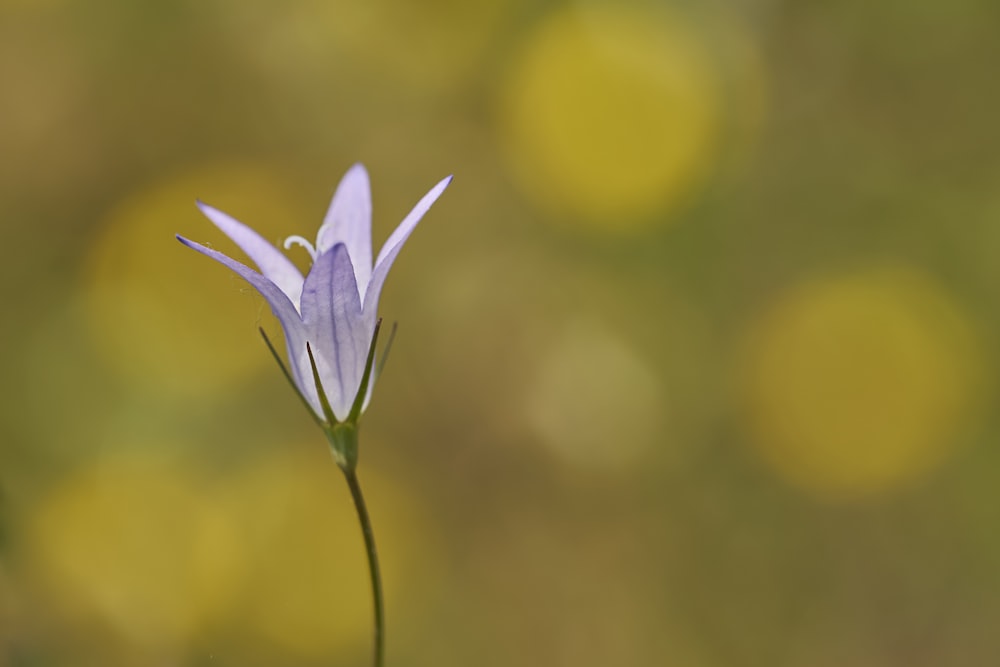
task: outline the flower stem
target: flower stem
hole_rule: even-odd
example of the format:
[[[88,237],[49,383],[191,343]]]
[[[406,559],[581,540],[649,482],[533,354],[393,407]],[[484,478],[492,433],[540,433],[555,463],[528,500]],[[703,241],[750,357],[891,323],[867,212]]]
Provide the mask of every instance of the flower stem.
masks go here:
[[[355,505],[363,534],[370,571],[374,604],[374,667],[383,667],[384,659],[385,627],[383,593],[381,577],[376,547],[371,522],[357,476],[353,469],[343,469]]]

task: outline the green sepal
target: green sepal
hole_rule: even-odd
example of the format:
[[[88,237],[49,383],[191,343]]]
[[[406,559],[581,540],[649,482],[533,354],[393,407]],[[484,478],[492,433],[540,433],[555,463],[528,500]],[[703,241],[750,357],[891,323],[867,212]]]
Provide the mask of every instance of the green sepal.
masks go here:
[[[360,386],[353,405],[349,414],[345,421],[351,423],[356,424],[360,417],[371,376],[374,362],[376,345],[381,325],[383,319],[380,318],[376,321]]]
[[[276,350],[261,326],[259,331],[263,339],[286,379],[313,419],[321,428],[325,428],[325,424],[315,412],[310,404],[299,388]]]
[[[376,380],[380,377],[383,370],[387,362],[398,328],[398,322],[394,322],[391,329],[390,333],[376,368],[374,376]]]
[[[313,375],[314,382],[322,409],[328,425],[336,424],[337,420],[329,402],[321,381],[320,374],[310,345],[307,341],[306,348]]]

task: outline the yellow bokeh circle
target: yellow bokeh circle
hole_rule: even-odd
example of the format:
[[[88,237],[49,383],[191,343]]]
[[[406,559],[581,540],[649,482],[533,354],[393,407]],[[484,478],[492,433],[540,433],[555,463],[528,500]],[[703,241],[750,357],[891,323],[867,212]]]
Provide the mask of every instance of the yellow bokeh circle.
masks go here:
[[[972,324],[946,292],[928,277],[910,268],[885,267],[806,283],[789,292],[759,317],[746,336],[741,383],[747,426],[760,454],[780,476],[814,494],[828,499],[850,499],[889,489],[917,478],[940,462],[953,448],[978,396],[977,369],[982,362]]]
[[[205,496],[185,469],[165,462],[121,459],[84,469],[62,481],[39,505],[32,516],[30,535],[31,561],[60,607],[73,613],[99,618],[132,642],[153,647],[185,646],[211,621],[224,612],[233,589],[238,585],[240,571],[237,538],[224,514]]]
[[[322,205],[311,214],[298,208],[301,199],[280,175],[254,165],[236,163],[200,168],[144,189],[117,205],[93,240],[85,268],[83,284],[92,339],[111,365],[131,380],[159,389],[202,396],[233,386],[270,360],[254,328],[270,312],[251,287],[219,264],[180,245],[173,236],[177,233],[210,245],[249,265],[249,260],[195,208],[197,197],[242,219],[275,243],[285,236],[313,233],[319,224]]]
[[[693,23],[659,9],[571,6],[551,16],[531,36],[516,59],[502,90],[501,115],[502,137],[516,180],[532,198],[549,211],[605,228],[628,229],[647,221],[649,217],[677,205],[703,178],[713,158],[719,131],[720,81],[706,49],[705,40]]]
[[[357,516],[340,472],[326,450],[315,446],[260,458],[207,483],[177,462],[121,456],[84,469],[60,481],[37,505],[28,522],[26,560],[57,609],[85,629],[108,625],[128,643],[141,647],[171,649],[190,647],[221,629],[251,650],[264,648],[305,659],[349,653],[367,646],[373,628],[369,572]],[[368,470],[360,474],[378,539],[387,605],[404,610],[402,594],[433,587],[440,576],[431,537],[435,533],[417,499],[396,481]]]

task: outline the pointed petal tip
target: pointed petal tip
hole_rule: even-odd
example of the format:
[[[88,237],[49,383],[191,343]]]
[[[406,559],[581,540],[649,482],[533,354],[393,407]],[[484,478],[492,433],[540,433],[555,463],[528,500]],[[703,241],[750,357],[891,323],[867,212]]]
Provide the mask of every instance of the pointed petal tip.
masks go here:
[[[314,266],[320,257],[341,255],[342,254],[350,258],[350,253],[346,243],[341,241],[324,250],[317,253],[314,259]]]
[[[218,209],[206,203],[200,199],[195,200],[196,205],[201,211],[205,215],[210,217],[212,213],[219,213]]]
[[[216,252],[208,245],[196,242],[179,234],[175,234],[175,238],[183,245],[187,247],[202,253],[205,254],[204,251]]]
[[[360,162],[356,162],[348,168],[341,180],[340,185],[347,183],[353,184],[351,187],[366,186],[370,191],[370,176],[364,164]]]
[[[438,194],[442,193],[450,185],[454,178],[453,174],[446,177],[440,181],[432,188],[431,192],[438,192]]]
[[[175,234],[175,238],[183,245],[200,253],[216,259],[218,262],[222,259],[233,261],[227,256],[213,249],[210,244],[203,244],[192,240],[179,234]]]

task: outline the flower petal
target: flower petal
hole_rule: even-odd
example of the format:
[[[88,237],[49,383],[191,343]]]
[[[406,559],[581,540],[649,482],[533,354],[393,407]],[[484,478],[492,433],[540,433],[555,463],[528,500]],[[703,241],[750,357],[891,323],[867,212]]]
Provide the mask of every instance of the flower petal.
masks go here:
[[[305,281],[302,297],[302,315],[327,397],[336,417],[341,420],[347,417],[360,385],[372,332],[364,324],[353,264],[346,245],[340,242],[331,249],[319,254]],[[311,369],[304,349],[299,363],[303,373]]]
[[[380,251],[369,283],[363,295],[364,306],[363,310],[366,322],[370,329],[374,327],[380,293],[390,268],[403,245],[417,224],[450,183],[453,177],[449,176],[438,183],[424,196],[391,234]]]
[[[303,383],[304,377],[299,366],[295,361],[297,357],[296,350],[305,350],[306,329],[295,307],[286,293],[267,277],[217,251],[178,235],[175,237],[183,244],[215,260],[232,270],[249,283],[262,295],[281,324],[287,344],[289,357],[295,381],[303,392],[308,396],[307,389],[313,382]],[[314,407],[318,411],[318,401],[310,400]]]
[[[368,284],[372,269],[371,227],[372,209],[369,177],[363,165],[359,163],[351,167],[342,179],[336,190],[323,223],[317,235],[316,253],[321,254],[332,248],[338,243],[346,244],[354,269],[357,284],[363,289]]]
[[[278,287],[291,301],[298,308],[304,280],[297,267],[278,249],[249,227],[228,215],[198,200],[197,204],[206,217],[211,221],[244,251],[258,267],[263,275]]]

